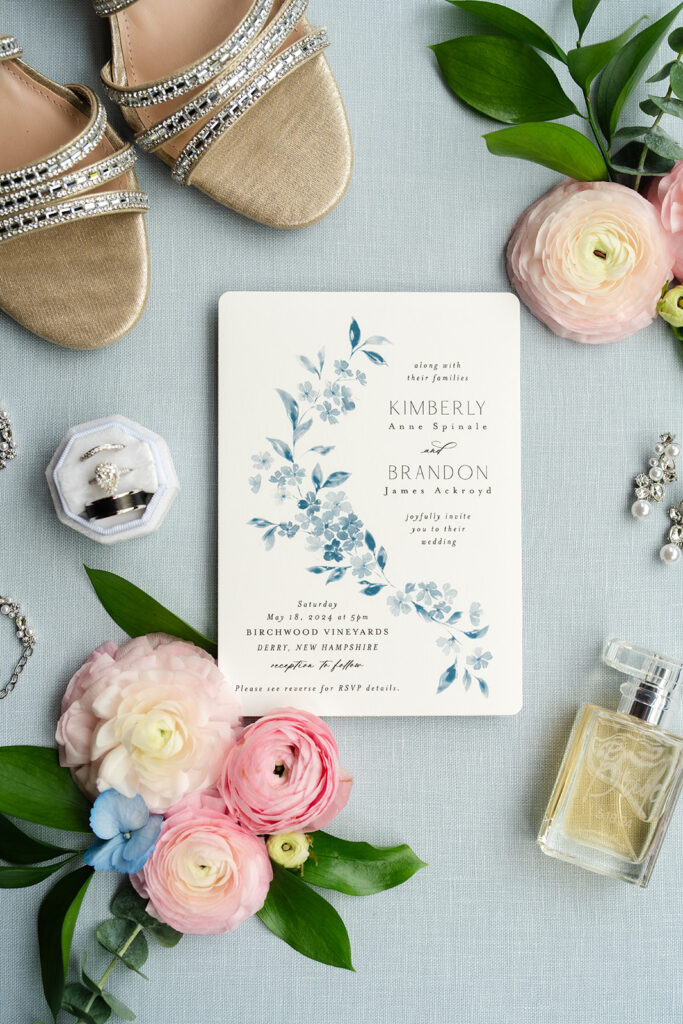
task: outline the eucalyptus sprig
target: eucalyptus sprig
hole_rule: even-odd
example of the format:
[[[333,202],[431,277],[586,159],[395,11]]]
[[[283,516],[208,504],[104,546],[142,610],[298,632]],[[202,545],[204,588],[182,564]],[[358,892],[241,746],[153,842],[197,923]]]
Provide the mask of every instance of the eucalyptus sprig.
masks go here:
[[[583,37],[601,0],[572,0],[572,10],[578,33],[576,45],[567,51],[534,21],[507,6],[482,0],[447,0],[453,5],[491,25],[501,34],[461,36],[432,46],[448,86],[460,99],[483,114],[511,126],[483,135],[489,151],[496,155],[527,159],[582,181],[619,180],[623,177],[637,190],[644,175],[656,176],[668,173],[676,160],[683,159],[683,148],[659,126],[664,114],[683,118],[683,29],[672,30],[668,41],[676,56],[647,82],[669,80],[665,96],[650,96],[640,104],[642,111],[655,118],[651,125],[619,127],[624,107],[644,77],[660,45],[683,8],[682,2],[656,21],[640,29],[644,15],[612,39],[584,45]],[[542,53],[563,65],[582,95],[577,104],[566,91]],[[557,121],[570,116],[578,117],[593,135],[594,142],[583,132]]]

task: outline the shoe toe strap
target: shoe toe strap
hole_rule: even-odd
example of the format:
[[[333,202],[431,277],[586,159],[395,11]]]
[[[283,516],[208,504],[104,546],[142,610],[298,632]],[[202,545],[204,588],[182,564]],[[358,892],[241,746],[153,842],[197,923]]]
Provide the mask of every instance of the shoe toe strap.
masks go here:
[[[8,60],[22,57],[22,49],[15,37],[8,35],[0,35],[0,62]]]
[[[85,86],[71,85],[70,89],[84,110],[90,108],[90,116],[85,127],[73,141],[44,159],[28,166],[0,174],[0,244],[18,235],[88,217],[133,210],[143,211],[149,208],[147,196],[136,189],[124,189],[88,194],[128,172],[138,158],[132,146],[122,145],[112,131],[108,131],[105,112],[94,93]],[[105,136],[118,148],[111,154],[87,166],[78,168],[96,148]]]
[[[287,0],[281,10],[258,39],[237,62],[233,62],[201,92],[167,117],[137,134],[136,143],[145,151],[154,151],[205,117],[245,86],[255,74],[265,66],[270,59],[282,46],[305,14],[308,0]]]
[[[271,18],[275,0],[254,0],[249,10],[232,34],[212,52],[184,69],[166,78],[140,85],[124,86],[114,82],[111,61],[102,71],[103,85],[109,97],[123,107],[151,107],[193,91],[195,95],[171,114],[137,133],[136,142],[145,152],[157,151],[199,122],[204,122],[177,158],[173,171],[176,180],[186,185],[195,166],[214,141],[227,131],[240,117],[287,75],[330,44],[325,29],[310,30],[283,50],[287,40],[304,18],[309,0],[285,0],[275,16]]]
[[[115,14],[136,2],[136,0],[93,0],[94,9],[96,14],[102,17],[107,17]]]
[[[236,28],[224,42],[214,50],[180,71],[162,79],[132,87],[119,85],[114,81],[111,62],[107,63],[101,72],[101,79],[107,95],[120,106],[134,108],[152,106],[181,96],[211,81],[243,53],[258,36],[270,16],[275,0],[255,0],[250,9]]]
[[[326,29],[318,29],[295,43],[277,55],[254,76],[243,89],[233,96],[207,121],[187,144],[178,157],[172,172],[174,179],[181,184],[189,184],[190,176],[200,160],[217,139],[227,131],[258,101],[284,78],[301,65],[315,56],[329,45]]]

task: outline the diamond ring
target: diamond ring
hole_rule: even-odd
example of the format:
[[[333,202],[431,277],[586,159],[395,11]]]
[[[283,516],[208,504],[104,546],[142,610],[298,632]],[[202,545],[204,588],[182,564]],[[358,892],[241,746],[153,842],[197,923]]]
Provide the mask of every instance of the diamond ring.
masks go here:
[[[123,449],[127,446],[122,443],[102,443],[88,450],[80,456],[80,461],[85,461],[102,451],[118,451]]]
[[[95,484],[109,495],[114,495],[117,491],[120,478],[133,471],[127,467],[122,467],[111,462],[101,462],[96,467],[94,476],[88,483]]]

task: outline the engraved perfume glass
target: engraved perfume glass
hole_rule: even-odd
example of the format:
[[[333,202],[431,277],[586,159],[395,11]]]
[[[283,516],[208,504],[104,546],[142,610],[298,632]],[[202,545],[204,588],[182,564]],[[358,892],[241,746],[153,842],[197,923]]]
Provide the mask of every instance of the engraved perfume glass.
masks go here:
[[[537,841],[544,853],[645,887],[648,883],[683,781],[683,739],[667,730],[677,705],[676,689],[683,676],[683,662],[623,641],[610,639],[604,647],[603,661],[626,675],[617,712],[586,704],[578,713]]]

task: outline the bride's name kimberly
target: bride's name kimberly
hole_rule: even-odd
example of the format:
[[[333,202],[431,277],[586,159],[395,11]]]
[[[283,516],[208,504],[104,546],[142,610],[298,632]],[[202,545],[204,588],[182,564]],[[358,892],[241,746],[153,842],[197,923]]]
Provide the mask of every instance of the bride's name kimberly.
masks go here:
[[[475,432],[487,430],[487,423],[482,419],[487,404],[485,400],[435,399],[416,400],[412,399],[393,399],[388,402],[389,419],[388,424],[388,431],[421,431],[428,429],[438,433],[459,431]]]
[[[389,416],[406,417],[412,416],[469,417],[483,416],[486,401],[452,399],[404,400],[389,400]]]

